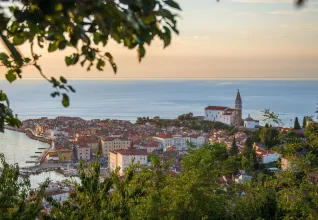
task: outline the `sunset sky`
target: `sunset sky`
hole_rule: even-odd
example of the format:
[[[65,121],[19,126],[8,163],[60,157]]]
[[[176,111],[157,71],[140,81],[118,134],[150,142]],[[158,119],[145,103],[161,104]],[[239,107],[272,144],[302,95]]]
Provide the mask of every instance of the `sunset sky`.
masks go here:
[[[63,75],[69,78],[140,78],[195,77],[199,78],[220,77],[257,77],[282,78],[289,77],[296,78],[300,77],[313,78],[318,77],[318,1],[311,0],[301,9],[297,9],[291,0],[222,0],[218,3],[214,0],[178,0],[183,10],[179,22],[180,35],[173,37],[172,44],[164,50],[161,42],[155,41],[147,51],[146,58],[139,64],[137,60],[136,51],[129,51],[121,46],[114,43],[109,44],[106,50],[112,53],[118,65],[118,73],[115,77],[109,65],[103,73],[95,70],[88,72],[79,66],[69,68],[65,66],[64,57],[71,51],[66,51],[50,54],[44,51],[41,64],[45,73],[56,76]],[[39,77],[38,73],[31,67],[24,70],[25,77]],[[24,52],[25,48],[20,48]]]

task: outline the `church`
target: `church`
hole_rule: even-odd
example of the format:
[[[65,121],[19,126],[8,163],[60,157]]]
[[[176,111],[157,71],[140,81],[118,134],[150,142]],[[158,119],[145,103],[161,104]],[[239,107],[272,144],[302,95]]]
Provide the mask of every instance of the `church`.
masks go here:
[[[242,116],[242,101],[241,96],[239,91],[238,89],[235,101],[235,106],[236,107],[232,108],[221,106],[209,106],[205,108],[205,120],[221,122],[230,125],[234,125],[238,126],[243,125]]]

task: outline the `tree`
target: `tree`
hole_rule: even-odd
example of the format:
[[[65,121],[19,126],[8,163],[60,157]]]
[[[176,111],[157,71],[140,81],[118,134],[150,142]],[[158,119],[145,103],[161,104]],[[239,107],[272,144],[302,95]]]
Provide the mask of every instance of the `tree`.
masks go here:
[[[307,138],[309,145],[314,149],[318,150],[318,123],[312,123],[308,125],[305,130],[305,134],[304,132],[306,138]]]
[[[231,146],[229,153],[231,156],[235,156],[238,155],[239,152],[238,147],[236,143],[235,136],[234,136]]]
[[[296,117],[294,123],[294,129],[299,130],[301,128],[298,120],[298,117]]]
[[[267,147],[268,148],[270,148],[278,144],[279,144],[279,137],[278,139],[279,131],[277,129],[273,128],[269,127],[271,128],[262,128],[260,132],[260,137],[261,143]]]
[[[44,195],[44,189],[46,186],[45,184],[36,191],[32,190],[29,179],[20,175],[19,171],[19,167],[17,164],[13,165],[6,163],[5,159],[3,154],[0,154],[0,159],[2,167],[0,178],[0,219],[35,219],[39,216],[42,209],[42,199]]]
[[[303,118],[302,127],[305,128],[306,128],[307,122],[307,116],[304,116]]]
[[[59,79],[53,77],[48,78],[39,64],[40,55],[35,50],[41,50],[45,48],[51,53],[69,48],[74,48],[75,52],[64,58],[67,66],[75,65],[79,63],[89,71],[94,65],[99,71],[103,71],[107,61],[116,74],[117,66],[112,55],[103,49],[111,39],[129,49],[136,49],[139,62],[146,56],[146,45],[150,45],[156,36],[163,42],[164,48],[170,44],[172,32],[178,34],[176,16],[175,12],[181,10],[180,6],[173,0],[113,1],[103,0],[99,1],[57,0],[32,0],[28,1],[20,0],[18,5],[11,5],[9,14],[0,7],[0,37],[9,53],[0,52],[0,64],[7,68],[6,78],[11,84],[18,78],[23,78],[23,66],[33,66],[46,81],[53,85],[52,97],[61,97],[63,106],[68,107],[70,102],[68,94],[76,91],[62,75]],[[0,99],[0,131],[3,131],[4,122],[14,127],[22,125],[10,109],[8,96],[1,90]],[[27,43],[30,47],[31,57],[23,56],[15,47]],[[43,46],[48,44],[47,48]]]
[[[274,124],[272,125],[282,126],[283,124],[280,118],[279,119],[279,115],[274,112],[271,112],[270,109],[266,109],[266,108],[261,112],[263,113],[264,121],[265,122],[270,124],[268,125],[270,125]]]

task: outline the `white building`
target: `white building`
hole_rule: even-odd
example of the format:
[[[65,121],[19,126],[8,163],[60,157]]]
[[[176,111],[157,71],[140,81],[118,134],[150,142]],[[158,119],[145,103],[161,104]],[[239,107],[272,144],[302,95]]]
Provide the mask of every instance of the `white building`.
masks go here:
[[[230,107],[216,106],[209,106],[205,108],[205,120],[210,121],[222,122],[222,123],[230,125],[233,125],[235,121],[235,109],[229,108]]]
[[[249,113],[248,117],[244,120],[244,127],[247,128],[255,128],[259,126],[259,120],[255,120],[252,118],[251,117]]]
[[[198,148],[202,146],[204,143],[205,145],[206,139],[206,138],[202,136],[198,135],[191,135],[190,138],[191,145],[192,144]]]
[[[159,150],[160,148],[160,143],[155,141],[148,141],[147,143],[143,144],[140,145],[141,150],[142,149],[146,149],[147,151],[147,153],[151,153],[156,150]]]
[[[87,161],[90,160],[91,152],[90,146],[86,145],[88,144],[79,143],[77,146],[77,156],[78,160],[83,160]]]
[[[235,177],[234,179],[235,183],[243,184],[245,182],[250,182],[252,180],[252,176],[248,175],[244,172],[242,172],[242,173]]]
[[[278,161],[281,156],[281,155],[273,151],[269,150],[264,150],[258,149],[257,148],[256,153],[258,157],[262,162],[263,163],[265,164]]]
[[[122,149],[114,151],[110,151],[108,156],[109,160],[109,164],[108,164],[111,171],[113,171],[118,167],[120,168],[119,173],[119,175],[123,175],[125,170],[129,167],[129,165],[138,163],[138,161],[140,165],[147,165],[148,161],[147,154],[147,150],[145,149],[127,148],[129,149]]]
[[[113,151],[127,148],[131,147],[131,141],[127,139],[117,137],[113,136],[109,136],[111,137],[108,137],[101,139],[102,151],[103,156],[106,157],[110,151]]]
[[[162,133],[164,134],[159,134],[153,137],[153,140],[160,142],[160,147],[164,150],[169,146],[174,146],[179,150],[187,149],[187,143],[191,141],[190,137],[189,136],[185,136],[178,134],[174,134]]]

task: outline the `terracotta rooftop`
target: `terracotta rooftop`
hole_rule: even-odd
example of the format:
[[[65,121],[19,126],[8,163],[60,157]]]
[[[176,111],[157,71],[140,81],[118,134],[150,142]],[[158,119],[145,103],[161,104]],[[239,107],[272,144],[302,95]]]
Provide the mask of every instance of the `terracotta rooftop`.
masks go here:
[[[129,148],[125,149],[122,149],[114,151],[111,151],[112,153],[124,155],[147,155],[147,151],[148,150],[144,149]]]
[[[230,108],[222,106],[209,106],[204,109],[206,110],[214,110],[223,111]]]

